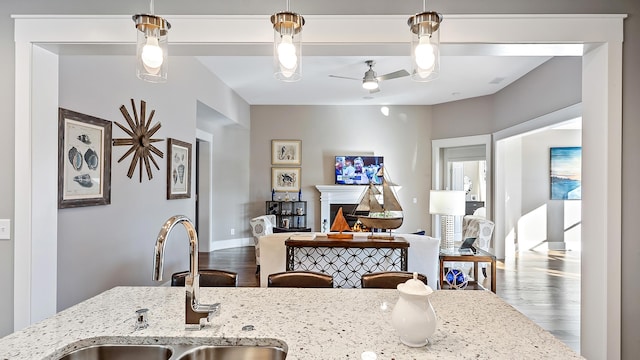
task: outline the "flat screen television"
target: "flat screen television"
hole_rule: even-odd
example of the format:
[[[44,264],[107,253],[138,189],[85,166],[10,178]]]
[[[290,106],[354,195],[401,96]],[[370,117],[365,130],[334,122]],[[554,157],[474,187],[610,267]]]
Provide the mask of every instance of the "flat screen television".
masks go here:
[[[335,184],[348,185],[365,185],[370,183],[377,184],[382,184],[383,178],[383,156],[335,156]]]

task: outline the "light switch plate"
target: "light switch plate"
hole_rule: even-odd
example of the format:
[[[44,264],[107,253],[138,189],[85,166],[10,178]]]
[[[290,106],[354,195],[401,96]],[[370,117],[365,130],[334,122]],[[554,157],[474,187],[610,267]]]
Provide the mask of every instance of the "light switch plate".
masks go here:
[[[0,240],[5,240],[10,239],[10,219],[0,219]]]

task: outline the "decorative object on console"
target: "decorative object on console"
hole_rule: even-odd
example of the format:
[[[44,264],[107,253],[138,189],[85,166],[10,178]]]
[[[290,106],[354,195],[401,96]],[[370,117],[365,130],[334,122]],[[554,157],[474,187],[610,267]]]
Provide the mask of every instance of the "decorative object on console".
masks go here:
[[[423,12],[410,17],[407,22],[410,28],[412,34],[411,51],[412,67],[411,76],[412,80],[421,82],[430,81],[438,77],[440,68],[440,55],[439,51],[440,39],[440,35],[439,26],[443,19],[442,14],[432,11],[426,11],[426,0],[423,0]]]
[[[300,178],[301,168],[272,168],[272,188],[278,191],[286,192],[291,191],[296,192],[300,190]]]
[[[357,207],[355,208],[353,216],[357,217],[362,224],[373,231],[375,229],[389,230],[389,234],[385,236],[371,234],[368,238],[377,238],[392,239],[391,230],[399,228],[403,222],[403,210],[385,174],[382,183],[382,193],[375,185],[371,184],[365,189]],[[378,195],[382,195],[383,201],[382,205],[378,200]],[[367,212],[367,215],[357,215],[356,212]]]
[[[272,140],[272,165],[301,165],[301,140]]]
[[[58,208],[64,208],[110,204],[111,168],[111,148],[112,122],[62,108],[59,108],[58,129]]]
[[[123,138],[113,139],[113,146],[130,146],[126,153],[117,161],[120,162],[133,153],[132,158],[127,174],[131,179],[136,166],[139,162],[139,181],[142,182],[143,165],[146,169],[147,175],[150,181],[153,177],[151,172],[150,161],[155,165],[156,169],[160,169],[152,155],[154,154],[163,159],[163,153],[151,143],[162,141],[162,139],[152,139],[152,137],[161,127],[160,122],[149,129],[156,110],[151,111],[148,120],[146,118],[146,102],[141,100],[140,116],[138,116],[134,100],[130,99],[134,116],[133,120],[131,116],[124,105],[121,105],[120,110],[129,125],[130,130],[117,122],[114,123],[131,137]]]
[[[430,190],[430,197],[429,212],[434,215],[440,215],[441,235],[441,249],[444,251],[451,252],[454,248],[454,216],[465,214],[465,191],[435,190]]]
[[[191,176],[192,144],[175,139],[169,138],[168,141],[167,187],[167,199],[182,199],[191,197]]]
[[[274,76],[279,80],[287,82],[294,82],[301,79],[301,34],[302,28],[305,23],[303,16],[289,11],[289,0],[286,0],[286,11],[276,13],[270,18],[274,31]]]
[[[328,233],[326,238],[335,239],[353,239],[353,234],[350,233],[346,234],[342,232],[347,231],[351,231],[351,228],[344,217],[342,207],[340,207],[336,215],[331,227],[330,231],[335,233]]]
[[[167,78],[168,60],[168,32],[172,25],[163,18],[154,14],[154,1],[151,0],[150,7],[150,14],[137,14],[132,17],[137,30],[136,76],[146,82],[160,83],[166,82]]]
[[[552,147],[550,150],[550,173],[551,195],[552,200],[581,200],[581,147]]]

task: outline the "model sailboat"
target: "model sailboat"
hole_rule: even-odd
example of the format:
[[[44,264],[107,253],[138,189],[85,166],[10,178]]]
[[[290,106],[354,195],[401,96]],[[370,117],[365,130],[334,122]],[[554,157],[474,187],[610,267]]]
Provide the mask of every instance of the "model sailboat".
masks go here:
[[[351,228],[345,218],[343,214],[342,206],[337,211],[335,218],[333,222],[330,230],[335,233],[328,233],[326,237],[333,239],[352,239],[353,235],[350,233],[346,234],[342,231],[351,231]]]
[[[374,184],[370,184],[365,190],[358,206],[356,207],[355,212],[367,213],[367,215],[355,215],[363,225],[371,229],[377,229],[390,230],[399,228],[403,222],[403,210],[387,179],[383,176],[382,188],[381,192]],[[383,199],[382,205],[378,200],[381,194]]]

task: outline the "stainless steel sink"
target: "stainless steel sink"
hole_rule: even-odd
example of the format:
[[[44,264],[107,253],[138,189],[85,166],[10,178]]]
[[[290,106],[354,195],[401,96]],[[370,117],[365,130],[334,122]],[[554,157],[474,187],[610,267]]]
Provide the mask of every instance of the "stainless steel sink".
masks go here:
[[[162,345],[144,345],[102,344],[82,348],[74,351],[60,358],[60,360],[86,360],[90,359],[97,360],[107,359],[130,360],[167,360],[171,358],[173,351],[171,347]]]
[[[195,341],[191,339],[187,340],[178,338],[164,338],[153,344],[143,343],[129,343],[121,344],[122,339],[99,339],[99,343],[75,349],[56,359],[59,360],[103,360],[107,359],[128,360],[238,360],[246,359],[257,360],[285,360],[287,353],[286,346],[283,342],[276,340],[269,342],[273,345],[224,345],[216,338],[204,338],[194,343],[184,343]],[[137,339],[132,341],[147,342]]]
[[[250,359],[255,360],[284,360],[286,357],[286,353],[284,349],[277,347],[242,346],[241,346],[201,346],[190,350],[179,356],[177,360],[230,360]]]

